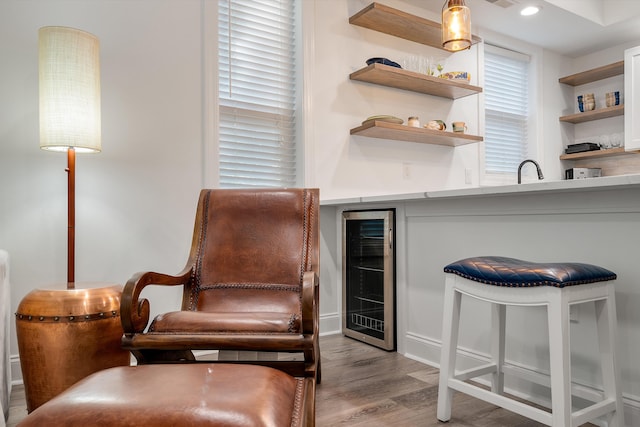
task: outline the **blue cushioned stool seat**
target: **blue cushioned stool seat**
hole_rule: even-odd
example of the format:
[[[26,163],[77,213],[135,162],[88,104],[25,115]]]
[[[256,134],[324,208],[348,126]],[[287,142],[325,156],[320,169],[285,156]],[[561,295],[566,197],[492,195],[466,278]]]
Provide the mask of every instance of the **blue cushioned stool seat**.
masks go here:
[[[583,263],[540,263],[499,256],[483,256],[459,260],[446,266],[443,308],[442,339],[437,414],[439,421],[450,421],[454,390],[491,403],[546,425],[554,427],[573,427],[598,419],[604,420],[609,427],[624,427],[624,420],[616,340],[615,273],[602,267]],[[587,399],[591,405],[574,411],[572,405],[571,349],[570,344],[570,306],[578,304],[593,304],[596,323],[595,334],[597,338],[603,392],[601,398]],[[507,306],[541,307],[547,311],[547,321],[530,325],[535,328],[548,328],[549,375],[534,369],[526,372],[505,358]],[[487,336],[491,348],[488,362],[462,371],[455,370],[463,297],[489,303],[491,307],[491,323],[475,339]],[[514,399],[505,393],[505,376],[512,376],[550,388],[550,412]],[[490,389],[481,387],[471,380],[489,375]],[[482,328],[482,316],[473,316],[474,328]]]
[[[548,286],[561,287],[613,280],[617,278],[616,274],[609,270],[595,265],[580,263],[536,263],[507,257],[489,256],[483,256],[464,259],[447,265],[443,270],[447,273],[456,274],[467,279],[491,285],[513,287]]]

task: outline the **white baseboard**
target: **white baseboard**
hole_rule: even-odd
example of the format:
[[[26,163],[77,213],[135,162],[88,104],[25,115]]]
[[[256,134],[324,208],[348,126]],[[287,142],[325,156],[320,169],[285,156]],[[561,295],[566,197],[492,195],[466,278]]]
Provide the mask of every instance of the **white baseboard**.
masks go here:
[[[23,385],[22,375],[19,357],[18,355],[10,355],[11,382],[12,385]]]
[[[320,336],[326,335],[330,335],[338,333],[341,333],[341,318],[340,313],[331,313],[329,314],[322,314],[319,321],[320,325]]]
[[[441,342],[433,339],[415,334],[407,333],[405,337],[405,352],[404,356],[437,368],[439,367],[440,359]],[[505,390],[509,393],[520,398],[527,400],[544,407],[550,408],[550,392],[547,388],[541,391],[541,387],[534,387],[528,382],[514,378],[505,383]],[[623,392],[624,415],[626,427],[640,426],[640,397]],[[490,361],[488,355],[482,354],[465,349],[458,349],[457,367],[459,371],[482,365]],[[599,395],[603,391],[587,385],[577,385],[576,387],[581,395]],[[534,376],[547,375],[549,373],[541,372],[533,367],[520,365],[512,362],[516,370],[527,372]],[[607,423],[592,421],[593,424],[604,427]],[[490,383],[479,378],[478,382],[488,385]]]

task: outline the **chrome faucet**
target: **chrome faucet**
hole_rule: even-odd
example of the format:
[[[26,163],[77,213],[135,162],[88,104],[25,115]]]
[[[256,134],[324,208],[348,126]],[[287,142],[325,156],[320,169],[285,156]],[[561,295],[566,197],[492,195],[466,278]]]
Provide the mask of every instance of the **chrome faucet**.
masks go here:
[[[537,170],[538,178],[540,180],[544,179],[544,177],[540,167],[538,163],[534,160],[530,159],[525,159],[527,160],[522,161],[519,166],[518,169],[518,184],[521,184],[521,170],[524,164],[525,164],[529,162],[534,164]]]

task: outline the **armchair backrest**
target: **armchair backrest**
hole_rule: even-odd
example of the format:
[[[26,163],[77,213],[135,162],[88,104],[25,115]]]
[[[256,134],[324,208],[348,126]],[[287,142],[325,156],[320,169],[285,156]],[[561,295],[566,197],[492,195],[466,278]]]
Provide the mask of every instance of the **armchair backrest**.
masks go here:
[[[207,189],[200,192],[189,262],[193,272],[191,286],[186,288],[182,307],[187,310],[248,312],[277,311],[299,313],[303,273],[310,270],[318,273],[319,253],[319,190],[315,189]]]

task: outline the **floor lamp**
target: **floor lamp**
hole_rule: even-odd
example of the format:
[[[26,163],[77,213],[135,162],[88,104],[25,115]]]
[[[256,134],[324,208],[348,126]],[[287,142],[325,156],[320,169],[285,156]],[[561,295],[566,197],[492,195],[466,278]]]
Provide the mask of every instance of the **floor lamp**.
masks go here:
[[[79,30],[63,27],[44,27],[39,30],[39,81],[40,149],[67,152],[68,200],[67,289],[73,289],[75,284],[75,151],[93,153],[101,151],[101,108],[99,49],[99,40],[92,34]]]
[[[75,170],[76,152],[101,152],[101,131],[99,41],[95,36],[84,31],[66,27],[43,27],[39,31],[40,148],[48,150],[67,152],[68,196],[67,276],[66,289],[36,289],[23,297],[16,314],[16,329],[28,412],[32,411],[82,378],[101,369],[130,363],[129,353],[121,349],[120,342],[123,334],[119,314],[122,286],[114,285],[76,289],[75,272]]]

